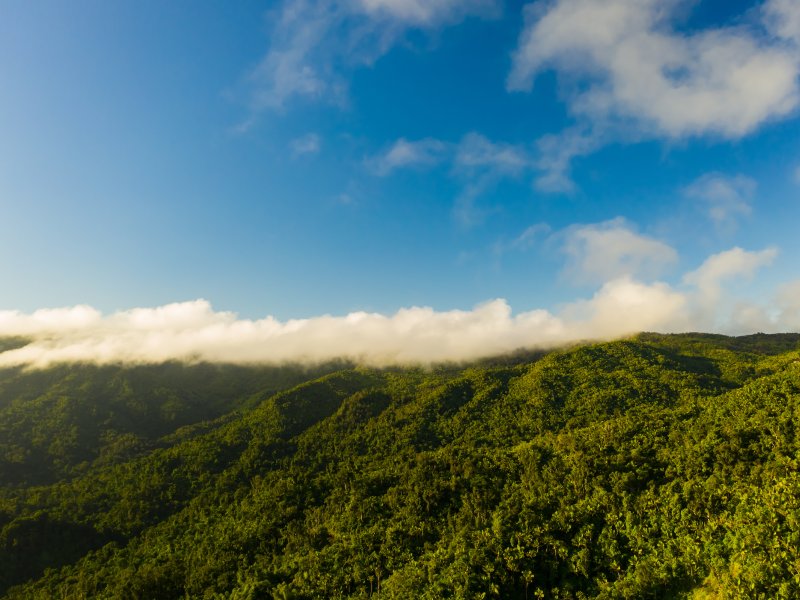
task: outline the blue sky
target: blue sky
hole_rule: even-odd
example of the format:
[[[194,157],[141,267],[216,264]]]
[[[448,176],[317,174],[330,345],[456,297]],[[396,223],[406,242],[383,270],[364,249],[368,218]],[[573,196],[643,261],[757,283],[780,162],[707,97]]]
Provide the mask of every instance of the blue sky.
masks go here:
[[[407,307],[429,307],[438,315],[503,298],[514,316],[541,309],[568,322],[575,311],[599,316],[596,300],[620,281],[681,296],[678,312],[641,320],[641,326],[671,331],[699,327],[723,332],[800,328],[795,292],[800,289],[800,143],[800,5],[791,0],[756,2],[709,0],[538,0],[530,3],[493,0],[293,0],[237,3],[8,0],[0,5],[0,281],[0,309],[17,319],[45,308],[88,305],[103,315],[205,299],[209,314],[232,312],[249,322],[271,315],[280,321],[364,312],[390,316]]]

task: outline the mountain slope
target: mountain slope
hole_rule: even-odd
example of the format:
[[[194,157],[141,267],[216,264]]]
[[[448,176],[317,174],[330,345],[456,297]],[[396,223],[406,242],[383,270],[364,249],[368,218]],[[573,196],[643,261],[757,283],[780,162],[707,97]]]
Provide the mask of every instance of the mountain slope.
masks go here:
[[[256,393],[220,418],[161,438],[158,446],[124,460],[92,463],[82,471],[43,486],[6,486],[0,500],[2,586],[9,598],[174,598],[193,597],[270,598],[490,598],[797,597],[800,593],[800,486],[797,431],[800,424],[800,336],[647,336],[550,353],[532,362],[503,361],[470,368],[343,370],[307,381],[287,391]]]

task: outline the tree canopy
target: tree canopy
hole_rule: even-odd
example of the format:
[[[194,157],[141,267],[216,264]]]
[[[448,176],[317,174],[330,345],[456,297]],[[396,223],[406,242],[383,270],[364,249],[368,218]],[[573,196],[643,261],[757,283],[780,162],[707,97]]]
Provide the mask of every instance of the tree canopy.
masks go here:
[[[130,367],[63,366],[41,371],[8,370],[0,373],[0,593],[11,599],[52,598],[397,598],[798,598],[800,587],[800,335],[727,337],[701,334],[673,335],[643,334],[632,339],[499,359],[474,365],[374,370],[346,365],[263,367],[176,364]]]

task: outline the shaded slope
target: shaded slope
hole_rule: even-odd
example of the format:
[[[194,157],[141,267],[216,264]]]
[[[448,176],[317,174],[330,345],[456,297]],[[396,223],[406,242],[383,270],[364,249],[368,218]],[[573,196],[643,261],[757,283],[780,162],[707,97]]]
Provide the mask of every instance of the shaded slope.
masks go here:
[[[46,484],[85,472],[90,468],[124,461],[169,442],[159,439],[183,427],[216,418],[247,406],[253,394],[271,394],[342,366],[328,365],[310,369],[295,366],[279,367],[244,367],[202,364],[190,366],[174,363],[159,365],[131,367],[116,366],[98,367],[89,365],[61,366],[45,370],[0,369],[0,486]]]

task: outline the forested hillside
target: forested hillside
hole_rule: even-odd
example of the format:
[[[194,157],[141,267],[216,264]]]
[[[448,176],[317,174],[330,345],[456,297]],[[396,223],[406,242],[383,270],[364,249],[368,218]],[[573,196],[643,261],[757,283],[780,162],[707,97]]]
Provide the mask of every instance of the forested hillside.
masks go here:
[[[41,371],[7,370],[0,373],[0,596],[16,599],[85,598],[395,598],[800,598],[800,335],[713,336],[643,334],[634,339],[490,361],[463,367],[369,369],[330,365],[315,368],[158,365],[133,367],[63,366]]]

